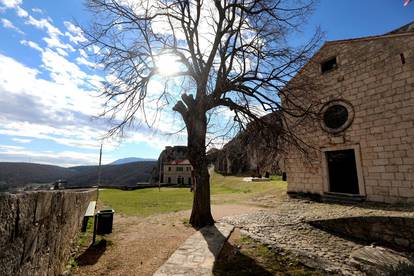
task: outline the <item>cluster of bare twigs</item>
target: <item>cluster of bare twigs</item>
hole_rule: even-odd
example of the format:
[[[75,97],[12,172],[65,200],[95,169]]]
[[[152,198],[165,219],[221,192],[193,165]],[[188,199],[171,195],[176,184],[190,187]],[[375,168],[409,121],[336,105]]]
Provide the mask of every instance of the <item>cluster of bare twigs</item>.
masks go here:
[[[296,83],[294,87],[286,85],[307,61],[319,44],[320,36],[319,31],[306,43],[296,47],[289,44],[289,40],[303,25],[313,6],[313,0],[294,1],[282,0],[87,0],[88,8],[95,14],[93,24],[84,30],[89,42],[84,46],[94,45],[98,47],[97,58],[108,74],[108,80],[102,93],[106,100],[106,105],[102,115],[110,117],[115,124],[109,134],[118,134],[135,122],[145,122],[150,125],[153,121],[148,117],[157,117],[160,111],[170,107],[181,115],[187,130],[189,158],[195,170],[196,183],[193,213],[190,222],[198,226],[211,222],[206,153],[209,116],[219,108],[225,107],[234,112],[233,120],[244,127],[254,120],[260,126],[265,127],[264,114],[275,112],[283,119],[285,115],[298,118],[307,117],[311,112],[310,104],[297,104],[292,98],[301,93],[309,94],[313,87],[308,83]],[[159,59],[164,56],[170,56],[179,65],[178,69],[166,78],[162,77]],[[289,129],[281,128],[277,135],[284,134],[284,141],[301,147],[303,142]],[[165,87],[159,91],[151,90],[152,81],[162,82]]]
[[[137,118],[149,124],[153,121],[145,117],[147,105],[153,111],[159,111],[167,106],[177,95],[181,95],[173,109],[183,115],[184,121],[192,107],[202,108],[203,113],[224,105],[235,112],[234,120],[245,125],[252,120],[259,121],[263,112],[283,111],[290,115],[301,116],[308,112],[304,106],[295,106],[295,110],[285,109],[281,104],[280,97],[291,98],[290,90],[285,89],[286,84],[298,71],[309,58],[320,40],[320,33],[316,32],[314,37],[302,47],[292,48],[287,42],[289,33],[300,28],[312,7],[312,2],[290,4],[289,1],[263,1],[259,0],[239,1],[145,1],[88,0],[88,7],[96,14],[94,24],[85,30],[90,44],[97,45],[100,49],[98,57],[110,76],[102,94],[107,100],[107,105],[102,115],[108,115],[117,123],[110,133],[116,134],[136,120],[138,113],[145,115]],[[180,71],[169,77],[180,78],[182,87],[171,86],[169,80],[164,80],[164,91],[148,91],[150,81],[158,76],[157,57],[164,54],[174,55],[181,65]],[[295,89],[309,90],[309,82]]]

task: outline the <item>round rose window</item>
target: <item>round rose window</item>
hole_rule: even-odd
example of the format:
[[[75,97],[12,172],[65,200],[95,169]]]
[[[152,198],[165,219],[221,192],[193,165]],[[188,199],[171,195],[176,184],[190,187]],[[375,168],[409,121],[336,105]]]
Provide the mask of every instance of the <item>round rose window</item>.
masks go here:
[[[328,107],[323,115],[323,119],[326,126],[332,129],[337,129],[344,125],[347,122],[348,118],[348,113],[347,108],[341,105],[334,105],[329,107]]]
[[[341,132],[351,125],[353,118],[354,114],[352,106],[348,103],[339,99],[338,101],[332,101],[325,104],[321,111],[322,119],[322,127],[325,131],[333,133]]]

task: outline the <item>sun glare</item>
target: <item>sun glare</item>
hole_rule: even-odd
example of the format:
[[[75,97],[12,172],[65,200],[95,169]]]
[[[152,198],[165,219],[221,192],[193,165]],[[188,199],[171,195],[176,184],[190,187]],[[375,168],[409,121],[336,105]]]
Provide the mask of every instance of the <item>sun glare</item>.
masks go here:
[[[174,55],[168,54],[164,54],[157,57],[156,62],[157,69],[160,75],[165,76],[171,76],[179,72],[180,70],[180,64],[178,61],[178,57]]]

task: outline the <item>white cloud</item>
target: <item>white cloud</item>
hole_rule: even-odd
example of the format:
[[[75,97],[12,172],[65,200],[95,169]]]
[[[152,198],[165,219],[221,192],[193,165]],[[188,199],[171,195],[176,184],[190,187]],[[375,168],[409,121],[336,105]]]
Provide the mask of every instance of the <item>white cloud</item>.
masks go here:
[[[40,52],[43,52],[43,49],[36,43],[32,41],[25,40],[21,40],[20,42],[21,44],[32,48]]]
[[[36,13],[43,14],[44,13],[42,9],[38,8],[32,8],[32,11]]]
[[[86,50],[80,49],[79,48],[79,52],[82,57],[87,58],[88,58],[88,56],[86,52],[84,51]]]
[[[18,146],[2,145],[0,145],[0,150],[6,151],[9,150],[23,150],[24,148],[25,147]]]
[[[54,53],[49,48],[41,53],[46,55],[45,61],[48,67],[56,76],[57,82],[44,80],[38,77],[39,71],[28,67],[10,58],[0,54],[0,92],[2,96],[0,100],[0,134],[7,135],[50,140],[60,144],[76,147],[94,148],[98,145],[97,141],[105,132],[101,122],[91,122],[90,117],[99,113],[101,104],[100,98],[94,97],[93,92],[82,89],[74,84],[83,82],[79,78],[93,79],[93,76],[88,76],[79,70],[76,65],[72,64],[75,68],[71,68],[71,63]],[[31,47],[37,47],[34,42]]]
[[[51,72],[51,76],[54,81],[60,84],[66,84],[70,86],[76,85],[80,85],[84,84],[84,80],[88,75],[80,69],[76,64],[71,62],[62,56],[47,47],[42,54],[42,59],[43,65],[47,70]]]
[[[109,127],[101,120],[91,120],[91,116],[96,116],[102,111],[103,99],[97,97],[98,91],[102,86],[103,77],[99,75],[82,70],[78,65],[85,65],[96,69],[100,67],[86,59],[88,56],[84,49],[75,50],[72,46],[85,40],[80,28],[69,22],[64,23],[67,30],[65,34],[54,25],[51,19],[43,18],[35,18],[19,7],[22,1],[8,1],[7,8],[14,8],[22,16],[25,23],[45,32],[45,37],[38,41],[20,40],[21,44],[38,51],[41,59],[41,66],[32,68],[23,64],[12,58],[0,53],[0,135],[9,136],[14,142],[22,144],[29,143],[34,140],[48,141],[53,147],[54,143],[85,151],[97,150],[102,139]],[[94,162],[96,156],[76,152],[72,150],[64,152],[37,152],[19,147],[9,148],[0,148],[0,159],[14,160],[18,161],[28,157],[34,162],[61,164],[88,164]],[[135,130],[122,142],[141,142],[146,143],[160,150],[169,144],[185,144],[185,135],[164,136],[160,134],[176,131],[177,124],[171,123],[175,118],[170,113],[159,117],[153,135],[149,129],[142,128],[140,132]],[[104,145],[107,151],[115,150],[119,140],[107,140]],[[152,102],[147,104],[146,109],[149,117],[156,113],[156,105]],[[159,82],[155,81],[151,84],[151,89],[161,89]],[[87,50],[96,54],[100,51],[99,47],[93,46]],[[144,120],[143,114],[137,114],[137,120]]]
[[[61,31],[56,27],[51,24],[47,19],[43,18],[38,20],[31,16],[29,16],[27,20],[25,22],[26,24],[34,26],[39,29],[44,30],[46,30],[49,35],[53,37],[53,36],[56,37],[60,35],[63,35]]]
[[[183,135],[175,134],[177,135],[160,135],[144,133],[138,131],[133,133],[129,138],[128,136],[128,140],[133,142],[136,143],[140,142],[144,142],[150,145],[151,147],[156,148],[161,150],[170,145],[186,145],[186,137]]]
[[[0,3],[7,8],[15,8],[22,4],[22,0],[0,0]]]
[[[72,151],[33,151],[22,147],[14,146],[8,146],[0,145],[0,161],[25,161],[29,162],[46,164],[57,165],[68,167],[80,165],[97,165],[99,156],[98,150],[96,153],[88,153]],[[103,164],[111,162],[103,156]]]
[[[64,21],[64,24],[68,31],[74,34],[79,35],[77,34],[82,34],[82,31],[80,27],[76,26],[72,23],[68,21]]]
[[[65,43],[61,41],[59,37],[64,35],[61,31],[51,23],[51,19],[46,18],[36,19],[30,15],[25,22],[26,24],[34,26],[39,29],[47,32],[48,36],[43,38],[43,41],[46,42],[48,48],[56,49],[59,54],[63,56],[67,56],[68,54],[66,51],[74,52],[75,50],[73,46],[69,43]]]
[[[68,53],[64,50],[61,48],[56,48],[56,50],[55,48],[56,52],[62,56],[66,56],[64,57],[68,56]]]
[[[16,11],[18,16],[21,17],[27,17],[29,15],[27,11],[22,8],[18,6],[17,8],[16,6]]]
[[[3,27],[6,28],[13,30],[19,33],[20,34],[24,34],[24,32],[22,31],[17,27],[10,21],[8,19],[2,18],[1,21]]]
[[[21,7],[22,1],[20,0],[0,0],[0,2],[3,6],[4,9],[15,9],[16,12],[19,17],[26,17],[28,16],[28,12]]]
[[[43,39],[47,44],[48,47],[53,48],[57,48],[66,49],[72,52],[76,50],[69,44],[62,43],[58,37],[53,35],[53,36],[43,38]]]
[[[85,42],[87,39],[84,37],[83,32],[81,28],[68,21],[64,21],[64,24],[68,32],[65,32],[65,36],[67,36],[71,42],[75,43],[76,44],[83,42]]]
[[[87,126],[77,125],[79,126],[49,126],[44,124],[40,124],[25,122],[18,122],[8,123],[0,117],[0,122],[2,122],[2,126],[0,129],[0,134],[10,136],[16,136],[34,139],[40,139],[74,148],[91,149],[95,149],[99,148],[100,141],[99,137],[106,133],[102,130],[93,129]]]
[[[98,54],[100,52],[100,48],[98,46],[94,45],[90,46],[88,50],[90,51],[94,54]]]
[[[96,64],[92,62],[89,61],[83,57],[77,57],[76,60],[77,63],[81,65],[85,65],[89,67],[96,67]]]
[[[19,143],[28,144],[26,143],[30,143],[33,141],[30,139],[16,138],[12,138],[12,141]]]
[[[74,69],[73,72],[65,71],[61,74],[74,76],[78,75],[79,79],[71,82],[67,80],[62,83],[44,80],[38,77],[40,71],[28,67],[10,58],[0,54],[0,92],[2,96],[0,100],[0,135],[30,139],[38,139],[52,142],[74,148],[83,149],[98,149],[102,137],[106,134],[107,126],[98,120],[91,120],[91,116],[97,115],[101,111],[102,99],[94,96],[93,92],[82,89],[74,84],[83,82],[80,78],[84,77],[87,81],[98,83],[103,79],[99,76],[76,72],[78,68]],[[150,134],[147,132],[139,134],[134,133],[125,141],[146,142],[156,148],[162,148],[168,144],[166,137],[154,136],[149,140]],[[58,72],[70,68],[68,61],[62,58],[64,60],[51,61],[48,65],[50,70]],[[112,140],[104,142],[107,150],[113,150],[119,141]],[[50,49],[44,49],[44,53],[56,56]],[[173,137],[172,144],[176,142],[178,137]],[[31,43],[25,40],[25,44]],[[59,67],[58,71],[53,67]]]

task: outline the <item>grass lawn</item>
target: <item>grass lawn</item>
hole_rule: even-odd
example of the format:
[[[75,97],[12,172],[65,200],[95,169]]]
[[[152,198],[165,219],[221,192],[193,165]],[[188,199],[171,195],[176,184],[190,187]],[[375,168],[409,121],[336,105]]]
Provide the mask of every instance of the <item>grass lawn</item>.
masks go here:
[[[113,208],[117,213],[121,213],[126,215],[147,216],[154,214],[172,212],[188,209],[192,207],[192,194],[189,188],[161,188],[160,192],[158,188],[150,188],[131,191],[124,191],[116,189],[105,189],[99,192],[99,201],[106,207]],[[242,177],[224,176],[213,172],[211,175],[211,191],[213,204],[239,203],[257,195],[271,193],[284,194],[286,190],[286,182],[279,180],[273,180],[269,182],[246,182],[242,181]]]

